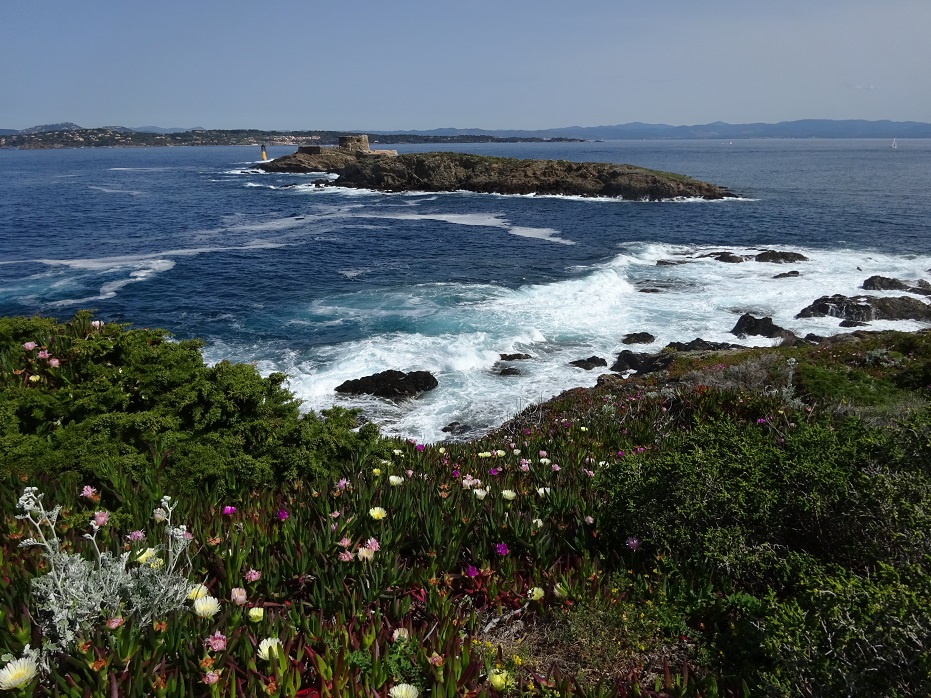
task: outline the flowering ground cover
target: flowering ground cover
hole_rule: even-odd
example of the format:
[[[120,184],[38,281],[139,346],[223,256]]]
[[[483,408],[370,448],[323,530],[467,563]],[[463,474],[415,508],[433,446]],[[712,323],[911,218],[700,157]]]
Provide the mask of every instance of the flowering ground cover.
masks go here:
[[[163,333],[102,324],[81,313],[68,323],[22,318],[0,320],[0,509],[4,518],[0,551],[0,691],[34,696],[518,696],[931,695],[931,416],[931,334],[864,334],[813,346],[677,357],[666,374],[647,381],[612,381],[596,389],[574,390],[527,410],[493,433],[472,443],[424,444],[384,438],[343,410],[301,416],[280,375],[262,379],[250,366],[204,366],[195,343],[170,343]]]

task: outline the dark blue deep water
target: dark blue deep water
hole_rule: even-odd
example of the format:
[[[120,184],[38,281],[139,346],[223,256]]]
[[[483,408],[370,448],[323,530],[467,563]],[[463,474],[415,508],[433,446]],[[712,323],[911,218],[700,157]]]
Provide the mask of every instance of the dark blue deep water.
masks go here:
[[[573,386],[593,384],[596,376],[567,365],[570,359],[616,353],[626,332],[646,330],[658,336],[653,350],[672,340],[725,339],[739,312],[765,313],[795,331],[838,332],[836,319],[795,320],[793,315],[815,298],[828,293],[855,294],[867,275],[880,274],[912,280],[931,276],[931,140],[900,141],[897,150],[878,140],[759,140],[457,145],[456,150],[516,157],[622,162],[685,174],[730,187],[742,200],[718,202],[633,202],[452,193],[399,195],[312,188],[309,176],[261,174],[252,169],[259,148],[181,148],[0,151],[0,313],[70,316],[80,308],[93,308],[100,319],[168,329],[178,337],[205,338],[207,360],[251,360],[264,372],[280,369],[291,376],[291,388],[314,410],[337,402],[332,389],[342,380],[389,368],[432,370],[440,380],[440,388],[404,406],[367,400],[338,403],[362,406],[388,430],[428,440],[441,438],[440,426],[455,420],[488,429],[527,403]],[[795,265],[799,279],[773,280],[782,266],[757,263],[726,264],[699,256],[710,251],[753,252],[762,248],[802,251],[811,261]],[[499,352],[524,351],[535,356],[515,378],[497,376]],[[689,260],[688,265],[656,266],[659,259]],[[877,327],[917,328],[914,323],[877,323]],[[272,158],[294,149],[271,148]],[[437,148],[401,146],[402,152]]]

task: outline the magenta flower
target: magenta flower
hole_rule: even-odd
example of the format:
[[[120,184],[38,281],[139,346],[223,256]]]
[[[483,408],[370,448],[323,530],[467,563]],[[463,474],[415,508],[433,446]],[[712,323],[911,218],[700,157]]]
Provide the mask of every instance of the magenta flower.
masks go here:
[[[641,541],[637,537],[631,536],[626,539],[626,544],[628,548],[632,551],[636,552],[641,546]]]
[[[237,508],[233,506],[228,505],[223,507],[222,513],[226,516],[230,516],[236,513]]]
[[[489,472],[489,474],[493,476],[497,475],[500,471],[498,468],[491,468]]]
[[[261,577],[261,573],[255,569],[251,569],[245,573],[245,580],[250,583],[257,581]]]
[[[36,349],[37,345],[34,341],[30,341],[25,343],[22,346],[24,350],[30,352]]]
[[[126,539],[132,542],[136,542],[144,539],[144,531],[140,530],[135,530],[126,535]]]
[[[285,521],[288,517],[289,515],[287,511],[283,509],[279,509],[277,513],[277,517],[279,521]]]
[[[470,578],[474,578],[479,575],[479,570],[474,566],[470,564],[466,567],[465,571],[465,575]]]
[[[501,556],[505,556],[509,553],[508,546],[504,543],[498,543],[495,547],[497,554]]]
[[[107,511],[98,511],[94,514],[92,522],[94,526],[98,528],[104,526],[108,522],[109,514]]]
[[[452,473],[452,477],[457,478],[461,477],[460,476],[460,474],[459,470],[453,470]]]
[[[212,651],[221,651],[226,649],[227,645],[227,638],[219,631],[217,631],[213,634],[205,639],[205,646],[209,648]]]
[[[416,445],[416,449],[419,453],[420,452],[424,451],[425,447],[425,445],[423,444],[418,444]]]

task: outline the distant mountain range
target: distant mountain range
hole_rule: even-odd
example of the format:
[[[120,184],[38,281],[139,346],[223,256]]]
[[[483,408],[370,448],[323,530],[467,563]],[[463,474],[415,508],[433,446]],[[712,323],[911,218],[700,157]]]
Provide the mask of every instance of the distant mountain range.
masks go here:
[[[732,124],[721,122],[688,126],[673,126],[664,124],[630,123],[617,125],[588,127],[578,126],[538,130],[499,130],[444,128],[427,130],[389,131],[369,130],[370,135],[376,133],[380,136],[419,136],[430,139],[449,137],[482,136],[494,138],[564,138],[594,140],[695,139],[801,138],[931,138],[931,124],[911,121],[888,121],[808,119],[775,123]],[[112,126],[101,129],[85,129],[73,123],[67,122],[32,127],[24,130],[0,129],[0,136],[17,136],[68,131],[99,130],[126,133],[173,134],[207,130],[202,127],[186,128],[166,128],[154,126],[134,127]],[[283,134],[300,132],[249,130],[254,133]]]

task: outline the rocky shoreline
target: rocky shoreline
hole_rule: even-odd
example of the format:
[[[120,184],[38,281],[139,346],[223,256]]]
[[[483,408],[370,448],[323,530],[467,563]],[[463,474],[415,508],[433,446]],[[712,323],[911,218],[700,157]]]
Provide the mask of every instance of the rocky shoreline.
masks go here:
[[[262,171],[288,173],[322,173],[339,175],[335,181],[317,180],[320,186],[363,188],[389,192],[420,191],[467,191],[486,193],[526,195],[530,194],[617,198],[654,201],[681,198],[724,199],[738,196],[726,188],[680,175],[622,164],[505,158],[449,152],[417,153],[386,157],[365,152],[353,153],[331,148],[319,153],[300,152],[257,165]]]

